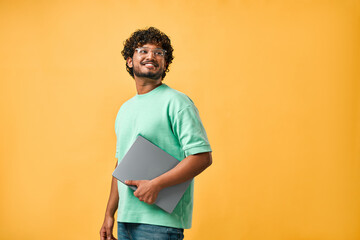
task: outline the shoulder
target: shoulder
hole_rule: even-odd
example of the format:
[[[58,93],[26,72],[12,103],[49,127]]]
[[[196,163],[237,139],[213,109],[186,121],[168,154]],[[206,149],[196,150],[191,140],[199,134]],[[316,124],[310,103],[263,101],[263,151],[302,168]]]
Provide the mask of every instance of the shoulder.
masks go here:
[[[167,86],[165,93],[163,94],[167,95],[166,99],[167,105],[166,103],[167,111],[169,117],[172,121],[176,121],[176,119],[178,119],[183,118],[184,114],[196,115],[197,111],[198,111],[192,99],[187,95],[186,94],[172,88],[168,87]]]
[[[129,105],[130,107],[133,103],[134,101],[135,103],[135,96],[131,98],[122,103],[119,110],[120,111],[128,107]]]
[[[167,86],[164,92],[164,94],[166,97],[168,101],[170,107],[174,110],[180,111],[180,110],[189,106],[193,106],[194,104],[194,103],[191,98],[184,93],[172,88],[168,86]]]
[[[127,100],[123,103],[121,105],[118,109],[118,111],[116,117],[116,122],[120,116],[121,115],[125,112],[129,110],[126,110],[130,107],[131,109],[131,105],[132,105],[134,101],[134,97],[131,98]]]

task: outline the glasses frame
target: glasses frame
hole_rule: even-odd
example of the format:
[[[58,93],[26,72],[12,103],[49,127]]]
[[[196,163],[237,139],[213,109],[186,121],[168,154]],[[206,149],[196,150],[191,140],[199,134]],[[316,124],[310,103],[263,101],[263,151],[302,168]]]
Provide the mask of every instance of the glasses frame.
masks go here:
[[[166,54],[167,51],[163,49],[159,48],[152,49],[147,47],[138,47],[140,48],[135,48],[135,50],[139,55],[144,56],[148,55],[151,51],[155,57],[164,58]],[[164,55],[159,55],[155,54],[154,50],[158,50],[162,52],[163,54]],[[139,52],[142,50],[147,50],[148,52],[147,54]]]

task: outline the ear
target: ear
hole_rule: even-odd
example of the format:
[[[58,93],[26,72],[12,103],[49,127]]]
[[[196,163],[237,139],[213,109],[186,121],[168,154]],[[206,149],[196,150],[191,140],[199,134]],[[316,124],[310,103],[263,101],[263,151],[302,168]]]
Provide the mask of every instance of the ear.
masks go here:
[[[127,66],[130,68],[134,67],[133,66],[133,59],[129,57],[128,57],[126,61],[127,62]]]

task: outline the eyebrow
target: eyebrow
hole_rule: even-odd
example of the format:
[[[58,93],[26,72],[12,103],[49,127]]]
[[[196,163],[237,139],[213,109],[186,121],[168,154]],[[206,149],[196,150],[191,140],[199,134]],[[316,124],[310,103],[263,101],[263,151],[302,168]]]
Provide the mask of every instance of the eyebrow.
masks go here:
[[[150,47],[138,47],[141,48],[145,48],[152,49]],[[165,49],[159,48],[155,48],[153,49],[163,50]]]

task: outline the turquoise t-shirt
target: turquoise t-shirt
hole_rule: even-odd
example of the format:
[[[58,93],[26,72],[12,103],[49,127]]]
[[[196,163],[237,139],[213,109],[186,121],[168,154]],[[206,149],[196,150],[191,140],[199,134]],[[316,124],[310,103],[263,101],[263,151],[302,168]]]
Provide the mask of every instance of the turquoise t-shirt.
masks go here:
[[[180,161],[187,156],[203,152],[210,152],[212,151],[204,128],[200,119],[198,111],[191,99],[184,94],[163,84],[147,93],[135,96],[124,103],[119,110],[115,123],[115,130],[117,138],[116,151],[115,157],[120,161],[128,150],[139,134],[146,138],[153,143]],[[150,205],[141,201],[133,195],[133,190],[122,183],[118,182],[119,201],[118,208],[118,216],[117,221],[125,222],[151,224],[186,229],[191,228],[193,204],[193,197],[194,181],[192,181],[189,187],[172,213],[170,214],[164,211],[155,205]]]

